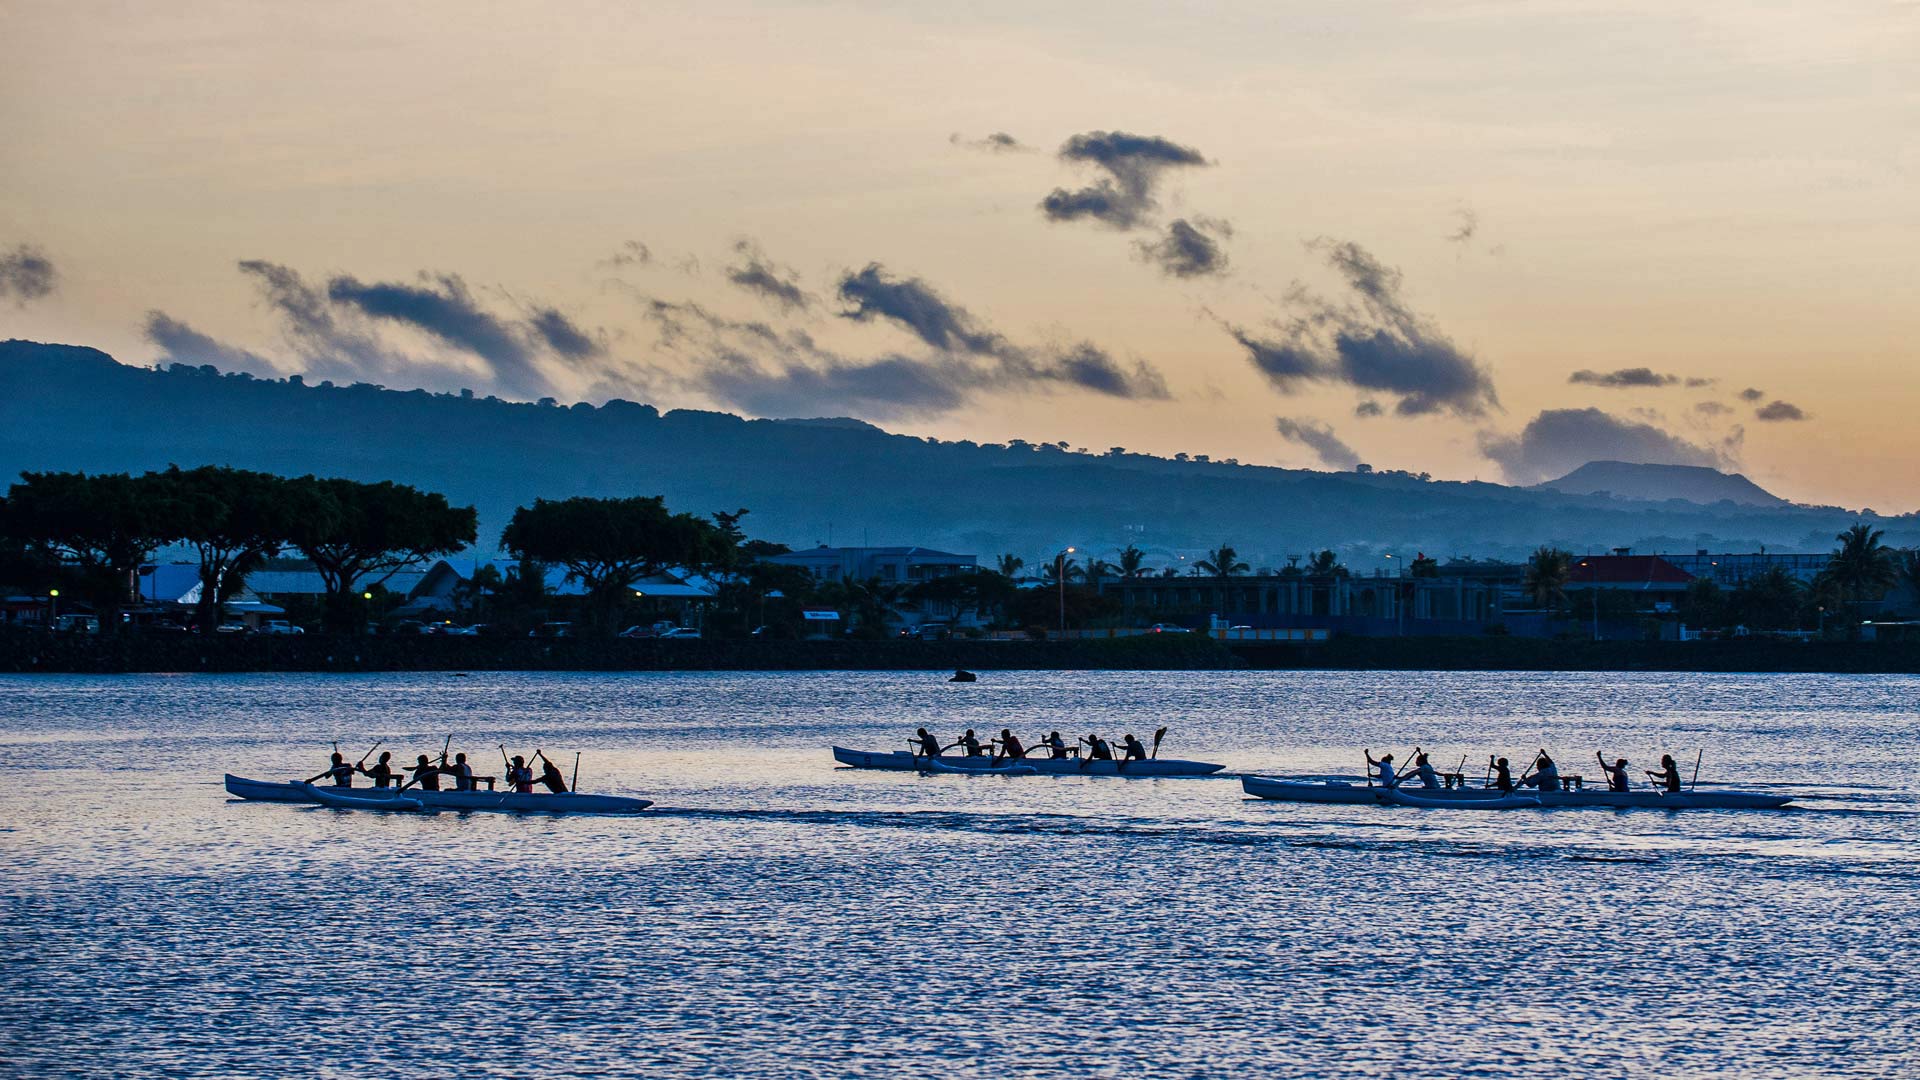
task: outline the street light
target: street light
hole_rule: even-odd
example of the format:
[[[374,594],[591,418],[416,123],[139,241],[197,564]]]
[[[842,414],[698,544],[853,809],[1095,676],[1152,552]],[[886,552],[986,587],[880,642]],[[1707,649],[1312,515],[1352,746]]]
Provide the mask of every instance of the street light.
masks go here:
[[[1069,546],[1056,555],[1056,577],[1059,599],[1060,632],[1064,636],[1066,629],[1064,594],[1065,573],[1064,566],[1067,555],[1072,553],[1076,550],[1073,546]]]

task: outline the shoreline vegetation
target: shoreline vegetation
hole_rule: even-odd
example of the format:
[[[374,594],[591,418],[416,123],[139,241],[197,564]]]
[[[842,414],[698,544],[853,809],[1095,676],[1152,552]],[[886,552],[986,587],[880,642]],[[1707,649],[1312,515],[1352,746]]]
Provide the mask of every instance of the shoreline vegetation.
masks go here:
[[[1756,639],[1692,642],[1555,640],[1501,637],[1415,638],[1338,637],[1316,644],[1222,642],[1200,634],[1062,641],[781,640],[671,640],[304,636],[99,636],[0,632],[0,673],[67,674],[458,671],[637,671],[978,670],[1425,670],[1920,674],[1920,642],[1800,642]]]

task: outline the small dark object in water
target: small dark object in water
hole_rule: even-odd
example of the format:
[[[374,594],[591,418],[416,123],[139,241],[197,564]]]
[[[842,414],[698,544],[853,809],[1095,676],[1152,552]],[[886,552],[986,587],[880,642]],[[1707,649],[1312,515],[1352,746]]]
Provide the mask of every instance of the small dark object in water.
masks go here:
[[[977,677],[975,673],[964,669],[957,669],[948,681],[951,682],[966,682],[968,683],[977,681]]]
[[[470,673],[466,672],[455,672],[452,677],[470,677]]]

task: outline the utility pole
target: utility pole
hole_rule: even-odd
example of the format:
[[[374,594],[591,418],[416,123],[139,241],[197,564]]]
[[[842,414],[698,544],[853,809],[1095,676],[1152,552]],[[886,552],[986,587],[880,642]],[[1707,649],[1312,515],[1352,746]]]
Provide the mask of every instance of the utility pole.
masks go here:
[[[1075,551],[1075,547],[1069,546],[1056,555],[1056,578],[1059,600],[1059,615],[1060,623],[1059,628],[1063,638],[1066,630],[1066,619],[1064,599],[1064,566],[1067,555]]]

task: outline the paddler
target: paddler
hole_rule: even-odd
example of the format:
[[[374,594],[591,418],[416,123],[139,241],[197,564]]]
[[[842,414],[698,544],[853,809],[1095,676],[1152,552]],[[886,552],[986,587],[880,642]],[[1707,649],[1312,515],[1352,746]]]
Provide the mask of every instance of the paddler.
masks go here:
[[[1041,743],[1049,750],[1051,759],[1058,760],[1065,759],[1069,756],[1068,748],[1059,732],[1054,729]]]
[[[969,757],[988,756],[986,751],[973,729],[968,728],[956,744],[964,749],[965,755]]]
[[[1113,753],[1108,743],[1097,735],[1090,733],[1084,740],[1089,747],[1089,760],[1100,760],[1109,761],[1113,760]]]
[[[475,789],[474,772],[464,753],[459,753],[454,756],[453,764],[444,768],[443,772],[455,778],[455,791],[470,791]]]
[[[916,728],[916,741],[919,747],[918,756],[935,757],[940,756],[941,748],[936,737],[929,733],[925,728]]]
[[[1535,787],[1544,792],[1562,790],[1557,766],[1543,748],[1539,753],[1529,774],[1521,780],[1523,785]]]
[[[1608,788],[1610,792],[1626,792],[1630,790],[1630,783],[1627,758],[1619,758],[1613,765],[1609,766],[1600,752],[1596,751],[1596,758],[1603,772],[1608,777]]]
[[[1678,766],[1674,758],[1669,754],[1663,754],[1661,760],[1662,771],[1658,772],[1649,771],[1645,774],[1669,793],[1679,793],[1682,789]]]
[[[1025,758],[1026,750],[1018,738],[1013,734],[1009,728],[1003,728],[998,745],[1000,755],[1010,760],[1019,760]]]
[[[439,783],[440,768],[432,763],[426,754],[419,754],[415,765],[407,767],[412,776],[402,786],[403,791],[406,787],[417,786],[426,791],[440,791]]]
[[[1148,755],[1146,748],[1136,736],[1129,732],[1123,737],[1124,757],[1126,761],[1146,760]]]
[[[1491,787],[1508,794],[1516,789],[1510,771],[1510,764],[1507,758],[1499,757],[1493,763],[1494,776]]]
[[[511,760],[506,779],[514,793],[532,794],[534,778],[531,768],[526,764],[524,757],[516,755]]]
[[[1420,782],[1422,787],[1428,789],[1439,789],[1441,785],[1438,775],[1431,765],[1427,754],[1416,747],[1414,762],[1406,774],[1400,775],[1399,780],[1403,781],[1409,777],[1416,777]]]
[[[1374,771],[1375,777],[1381,786],[1390,789],[1397,787],[1399,779],[1395,766],[1393,754],[1388,753],[1376,761],[1370,754],[1370,749],[1363,749],[1363,754],[1370,769]]]
[[[396,778],[396,771],[391,764],[392,752],[382,752],[372,769],[356,766],[357,771],[371,778],[375,788],[383,789],[388,787]]]
[[[343,788],[350,787],[356,766],[345,762],[342,754],[336,751],[331,756],[330,767],[303,782],[310,784],[331,777],[334,786]]]
[[[542,774],[538,781],[547,787],[550,792],[557,794],[567,793],[568,789],[563,773],[558,766],[541,751],[536,751],[536,755],[543,763]]]

